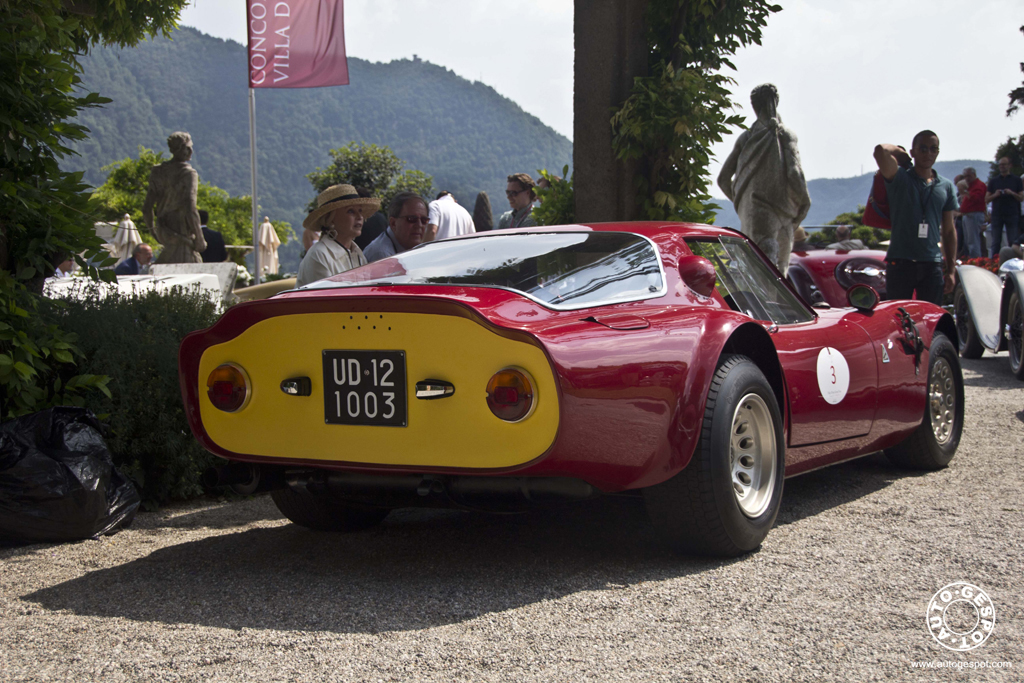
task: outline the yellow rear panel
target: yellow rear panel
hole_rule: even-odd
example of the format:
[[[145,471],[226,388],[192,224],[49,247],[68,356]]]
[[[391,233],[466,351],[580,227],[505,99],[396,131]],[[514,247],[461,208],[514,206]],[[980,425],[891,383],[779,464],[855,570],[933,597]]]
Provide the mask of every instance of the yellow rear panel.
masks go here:
[[[550,365],[543,351],[529,343],[508,339],[471,320],[454,316],[406,313],[317,313],[274,317],[255,324],[233,340],[208,348],[202,356],[199,375],[201,414],[204,427],[214,443],[235,453],[274,457],[421,467],[503,468],[525,463],[543,454],[554,441],[558,425],[558,397]],[[398,427],[325,424],[322,352],[326,349],[405,350],[408,405],[408,427]],[[534,412],[517,424],[505,422],[492,415],[486,403],[486,384],[494,373],[512,365],[526,370],[537,384]],[[206,396],[206,380],[212,370],[228,361],[243,367],[250,379],[253,391],[247,406],[234,414],[215,409]],[[455,385],[455,395],[437,400],[415,399],[415,383],[427,379],[445,380]],[[285,394],[280,388],[281,380],[302,376],[311,378],[313,395],[302,397]]]

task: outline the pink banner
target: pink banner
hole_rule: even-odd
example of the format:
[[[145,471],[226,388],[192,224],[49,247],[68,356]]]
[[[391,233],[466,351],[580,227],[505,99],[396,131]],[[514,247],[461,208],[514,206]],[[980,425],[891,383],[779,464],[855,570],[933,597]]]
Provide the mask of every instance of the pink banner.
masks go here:
[[[345,85],[349,83],[344,35],[343,0],[247,0],[249,87],[254,88],[303,88]]]

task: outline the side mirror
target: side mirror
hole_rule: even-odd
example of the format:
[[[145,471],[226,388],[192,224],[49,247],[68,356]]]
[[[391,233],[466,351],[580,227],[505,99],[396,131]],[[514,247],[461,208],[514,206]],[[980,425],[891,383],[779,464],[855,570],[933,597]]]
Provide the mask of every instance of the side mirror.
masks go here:
[[[869,311],[874,309],[879,302],[880,298],[876,290],[868,285],[862,284],[856,284],[847,290],[847,299],[850,305],[861,311]]]
[[[679,258],[678,266],[681,279],[692,291],[703,297],[710,297],[714,291],[717,279],[717,275],[713,264],[706,258],[694,255]]]

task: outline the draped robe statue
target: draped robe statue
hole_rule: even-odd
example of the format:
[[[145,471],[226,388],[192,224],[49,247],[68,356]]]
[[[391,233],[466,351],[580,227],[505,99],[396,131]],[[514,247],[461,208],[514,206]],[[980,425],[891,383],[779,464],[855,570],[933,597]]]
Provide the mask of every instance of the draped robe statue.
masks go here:
[[[184,132],[175,132],[168,139],[168,146],[173,156],[171,160],[154,167],[150,172],[149,185],[143,208],[144,219],[149,230],[163,246],[155,263],[202,263],[201,253],[207,248],[201,228],[196,202],[198,183],[198,174],[189,163],[193,150],[191,136]]]
[[[794,231],[806,217],[811,203],[800,161],[796,136],[783,125],[777,113],[778,95],[775,86],[767,84],[756,87],[751,94],[751,102],[758,120],[739,137],[732,152],[724,163],[718,179],[719,187],[734,204],[741,223],[740,230],[754,241],[785,276],[788,269]]]

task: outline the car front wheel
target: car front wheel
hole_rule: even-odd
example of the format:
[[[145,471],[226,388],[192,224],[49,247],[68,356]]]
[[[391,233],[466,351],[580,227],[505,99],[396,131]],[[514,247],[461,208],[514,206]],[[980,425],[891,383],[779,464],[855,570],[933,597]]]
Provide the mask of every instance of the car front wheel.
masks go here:
[[[957,285],[954,294],[954,311],[959,342],[959,353],[963,358],[974,359],[980,358],[984,352],[984,346],[981,341],[974,324],[963,285]]]
[[[1017,379],[1024,380],[1024,302],[1017,292],[1013,292],[1010,299],[1007,314],[1008,321],[1007,326],[1008,348],[1011,371]]]
[[[780,507],[783,489],[785,448],[781,414],[772,388],[759,368],[746,356],[724,356],[715,373],[708,395],[700,441],[691,462],[671,479],[643,491],[651,521],[670,546],[683,553],[732,557],[757,549],[773,526]]]
[[[336,499],[325,493],[300,492],[288,487],[271,492],[272,498],[281,513],[295,524],[317,531],[350,532],[365,529],[379,524],[391,511],[387,509],[360,506]]]
[[[896,465],[912,469],[937,470],[946,467],[957,450],[962,431],[964,418],[964,385],[958,356],[952,343],[943,333],[935,332],[930,349],[926,404],[922,421],[918,428],[900,444],[885,451],[888,458]]]

